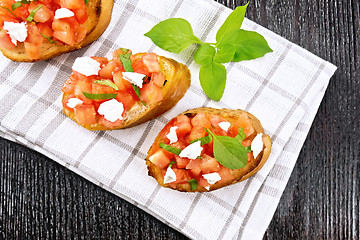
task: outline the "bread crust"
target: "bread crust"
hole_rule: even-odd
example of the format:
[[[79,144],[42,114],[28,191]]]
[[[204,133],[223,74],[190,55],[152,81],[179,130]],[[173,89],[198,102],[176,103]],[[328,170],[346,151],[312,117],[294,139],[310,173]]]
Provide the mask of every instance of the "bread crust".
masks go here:
[[[148,174],[156,179],[159,184],[164,187],[171,188],[179,191],[190,192],[206,192],[214,190],[239,182],[244,180],[250,177],[260,170],[263,166],[267,160],[270,154],[272,145],[271,140],[269,136],[265,134],[264,130],[259,120],[253,115],[245,111],[239,109],[235,110],[227,109],[218,109],[206,107],[201,107],[203,108],[198,108],[187,111],[178,115],[187,115],[191,114],[193,116],[201,112],[210,114],[219,115],[232,124],[237,120],[242,113],[246,112],[256,132],[256,134],[263,133],[263,138],[264,148],[262,152],[257,156],[257,158],[247,164],[244,168],[238,169],[229,169],[235,180],[225,183],[217,182],[210,186],[210,190],[208,190],[203,187],[198,186],[196,190],[192,191],[189,183],[177,184],[175,188],[169,185],[171,184],[164,184],[163,180],[162,170],[150,161],[149,158],[154,152],[152,146],[149,150],[146,159],[146,163],[148,170]],[[154,146],[161,142],[161,137],[159,133],[154,142]]]
[[[23,42],[19,42],[15,48],[10,50],[6,49],[0,49],[4,56],[14,61],[25,62],[35,62],[49,59],[65,53],[79,49],[88,45],[97,39],[104,32],[108,25],[111,19],[111,15],[113,4],[113,0],[89,0],[87,8],[88,18],[84,25],[87,29],[87,34],[85,38],[79,43],[78,43],[73,46],[54,44],[47,42],[43,42],[39,49],[40,58],[36,59],[29,59],[26,54],[24,44]]]
[[[144,106],[139,102],[132,107],[129,111],[127,111],[120,127],[108,128],[97,123],[90,125],[80,125],[89,130],[95,131],[102,130],[114,130],[132,127],[153,119],[174,107],[179,100],[183,97],[190,85],[191,77],[189,69],[184,65],[172,59],[157,55],[161,71],[164,74],[167,81],[162,88],[163,99],[159,102]],[[63,111],[68,117],[77,122],[74,111],[70,111],[63,107]],[[138,53],[131,56],[134,63],[147,53]],[[63,100],[69,95],[63,93]]]

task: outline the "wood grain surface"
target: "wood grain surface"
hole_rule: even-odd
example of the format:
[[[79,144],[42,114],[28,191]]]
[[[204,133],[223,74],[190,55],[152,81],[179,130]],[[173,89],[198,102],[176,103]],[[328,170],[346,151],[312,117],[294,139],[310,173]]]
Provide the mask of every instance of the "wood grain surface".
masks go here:
[[[359,239],[360,191],[360,13],[360,0],[251,0],[246,17],[252,20],[338,66],[338,70],[331,80],[327,91],[290,179],[271,223],[263,239]],[[23,146],[0,138],[0,239],[183,239],[187,238],[133,205],[89,182],[44,156]],[[246,0],[237,1],[233,0],[219,2],[231,8],[245,4]]]

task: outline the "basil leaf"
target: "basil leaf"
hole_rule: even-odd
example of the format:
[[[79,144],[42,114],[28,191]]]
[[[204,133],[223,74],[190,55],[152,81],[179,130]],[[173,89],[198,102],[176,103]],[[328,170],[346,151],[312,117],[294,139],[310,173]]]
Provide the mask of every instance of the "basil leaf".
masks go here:
[[[120,48],[122,52],[122,54],[126,54],[131,53],[129,49],[124,48]]]
[[[171,168],[173,164],[177,164],[177,162],[175,161],[171,161],[168,166],[170,168]]]
[[[51,43],[53,44],[57,42],[55,41],[54,41],[52,37],[44,35],[44,34],[40,32],[41,35]]]
[[[245,147],[245,148],[247,152],[248,153],[252,152],[251,146],[249,146]]]
[[[194,43],[201,43],[203,42],[193,34],[193,30],[189,22],[184,19],[180,18],[172,18],[162,21],[156,25],[148,32],[143,35],[150,38],[157,46],[167,51],[176,53],[180,53]]]
[[[221,41],[225,35],[235,29],[240,29],[245,15],[247,6],[248,6],[249,2],[246,5],[237,7],[234,11],[230,14],[222,25],[217,32],[216,36],[216,40],[217,42],[221,42]]]
[[[194,55],[194,61],[199,64],[202,65],[212,64],[213,59],[216,52],[215,48],[208,44],[203,44],[205,45],[200,45],[200,47],[199,47]]]
[[[39,6],[31,12],[27,18],[26,17],[26,21],[31,22],[32,22],[36,12],[43,6],[41,5]]]
[[[21,0],[21,3],[24,4],[29,4],[31,2],[27,0]],[[36,2],[36,1],[35,0],[35,2]]]
[[[89,0],[84,0],[85,5],[88,6]]]
[[[199,77],[201,85],[204,91],[208,97],[216,101],[220,100],[223,94],[225,88],[226,80],[226,70],[225,68],[222,64],[214,62],[213,63],[206,65],[202,65],[200,68]]]
[[[243,145],[237,139],[227,136],[218,136],[214,134],[209,130],[207,131],[212,135],[213,139],[213,150],[215,159],[221,164],[226,167],[230,169],[239,169],[245,167],[248,161],[247,151]]]
[[[210,143],[212,141],[212,137],[211,135],[207,135],[207,136],[197,139],[190,141],[190,144],[195,143],[193,142],[201,141],[201,145],[204,145]]]
[[[6,10],[16,18],[18,18],[11,10],[6,7],[2,6],[0,7]]]
[[[138,86],[134,84],[131,84],[135,92],[139,99],[140,99],[140,90]]]
[[[127,54],[120,55],[120,59],[123,66],[126,72],[133,72],[132,64],[130,59],[131,55],[131,53],[127,53]]]
[[[110,80],[97,80],[93,82],[101,85],[108,86],[116,90],[116,91],[120,89]]]
[[[220,63],[227,63],[232,61],[234,57],[235,53],[235,48],[231,45],[223,45],[218,47],[216,53],[214,57],[214,61]]]
[[[196,180],[197,179],[192,179],[188,181],[191,187],[192,192],[193,191],[197,189],[198,184]]]
[[[238,28],[238,30],[234,30],[225,35],[223,39],[218,48],[224,47],[227,45],[232,45],[235,49],[235,53],[234,57],[232,61],[236,62],[244,60],[249,60],[258,58],[263,56],[267,53],[273,50],[268,46],[267,42],[263,36],[256,32],[243,30]]]
[[[235,137],[235,139],[239,140],[241,143],[246,137],[244,131],[242,127],[240,127],[239,126],[238,133]]]
[[[110,99],[116,98],[117,94],[95,94],[84,92],[83,91],[84,96],[89,99],[95,100],[99,100]]]
[[[13,11],[18,8],[23,6],[24,5],[20,2],[16,2],[12,4],[12,9]]]
[[[180,154],[182,150],[172,146],[162,143],[159,144],[160,148],[161,148],[176,155],[179,155]]]

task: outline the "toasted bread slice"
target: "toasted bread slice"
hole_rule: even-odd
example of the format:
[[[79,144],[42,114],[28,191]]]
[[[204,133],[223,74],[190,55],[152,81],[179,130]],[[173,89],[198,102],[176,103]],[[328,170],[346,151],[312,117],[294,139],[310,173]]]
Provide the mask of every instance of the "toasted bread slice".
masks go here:
[[[25,62],[35,62],[49,59],[62,54],[79,49],[86,46],[94,41],[104,32],[108,25],[111,19],[111,15],[113,4],[113,0],[89,0],[87,8],[88,19],[84,24],[87,30],[86,36],[81,42],[71,46],[63,44],[54,44],[47,42],[43,42],[39,49],[40,57],[37,59],[29,59],[26,54],[24,44],[23,42],[18,42],[16,48],[10,50],[6,49],[0,49],[4,56],[14,61]]]
[[[108,128],[97,123],[90,125],[80,125],[89,130],[97,131],[98,130],[112,130],[133,127],[157,117],[172,108],[184,95],[190,85],[191,77],[189,69],[184,65],[172,59],[157,55],[160,66],[160,70],[165,76],[166,81],[164,85],[161,89],[162,90],[163,98],[160,102],[155,103],[144,106],[140,101],[133,106],[129,111],[126,111],[121,126],[112,128]],[[63,107],[63,112],[70,118],[77,122],[77,120],[74,111],[70,111]],[[147,53],[137,53],[132,56],[134,63]],[[64,94],[62,99],[64,99],[69,95]]]
[[[263,149],[259,155],[253,160],[248,162],[246,166],[240,169],[229,169],[232,176],[233,176],[233,180],[225,182],[217,182],[211,185],[209,189],[207,189],[204,187],[198,186],[196,190],[191,190],[191,187],[189,183],[169,184],[164,184],[163,170],[150,161],[149,157],[154,153],[154,146],[159,145],[163,137],[159,134],[156,138],[153,145],[149,150],[146,159],[146,164],[148,168],[148,174],[156,179],[159,184],[164,187],[168,187],[179,191],[190,192],[205,192],[218,189],[244,180],[250,177],[260,170],[263,166],[267,160],[270,154],[272,145],[270,137],[264,133],[264,130],[259,120],[255,116],[251,114],[246,112],[256,133],[257,134],[262,133],[263,135],[262,139],[264,144]],[[219,109],[204,107],[186,111],[179,115],[186,115],[191,118],[197,114],[202,112],[206,114],[212,114],[220,116],[233,125],[239,117],[239,116],[245,112],[245,111],[238,109],[239,110],[223,109]]]

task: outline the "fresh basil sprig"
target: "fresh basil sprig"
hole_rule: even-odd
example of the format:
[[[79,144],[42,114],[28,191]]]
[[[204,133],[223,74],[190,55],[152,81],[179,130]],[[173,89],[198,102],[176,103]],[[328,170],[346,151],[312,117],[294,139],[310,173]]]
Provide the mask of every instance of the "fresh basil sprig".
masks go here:
[[[26,21],[31,22],[33,21],[35,14],[42,6],[41,4],[40,6],[39,6],[32,11],[26,19]]]
[[[245,148],[241,143],[241,142],[234,138],[227,136],[218,136],[211,132],[208,128],[207,131],[213,138],[213,151],[215,159],[221,164],[226,167],[230,169],[239,169],[245,167],[248,161],[248,152]]]
[[[94,100],[103,100],[116,98],[117,94],[95,94],[84,92],[83,91],[84,96],[89,99]]]
[[[120,59],[123,66],[126,72],[133,72],[132,64],[131,61],[130,56],[131,58],[131,53],[126,53],[128,54],[124,54],[120,55]]]
[[[31,2],[26,0],[21,0],[21,1],[13,3],[12,5],[12,9],[13,11],[18,8],[24,6],[22,5],[28,4]]]
[[[192,192],[193,191],[197,189],[198,184],[196,180],[197,179],[192,179],[188,181],[191,187]]]
[[[195,143],[193,142],[201,141],[201,145],[204,145],[210,143],[212,140],[212,136],[210,135],[206,135],[208,136],[203,137],[190,141],[190,144]]]
[[[216,35],[216,43],[207,43],[203,42],[194,35],[190,24],[185,19],[177,18],[171,18],[163,21],[154,26],[149,32],[145,33],[145,36],[149,37],[156,45],[165,50],[176,53],[179,53],[186,49],[192,44],[201,44],[194,55],[194,61],[201,65],[200,70],[199,77],[202,88],[208,97],[216,101],[220,100],[224,92],[226,83],[226,70],[223,64],[231,61],[236,62],[244,60],[249,60],[261,57],[272,50],[268,45],[266,39],[256,32],[244,30],[240,29],[245,16],[247,5],[237,7],[227,18],[218,31]]]
[[[116,84],[115,84],[110,80],[107,79],[103,80],[96,80],[93,82],[101,85],[108,86],[116,90],[116,91],[119,90],[119,89]]]
[[[160,148],[161,148],[176,155],[179,155],[180,154],[182,150],[178,148],[162,143],[159,144]]]

